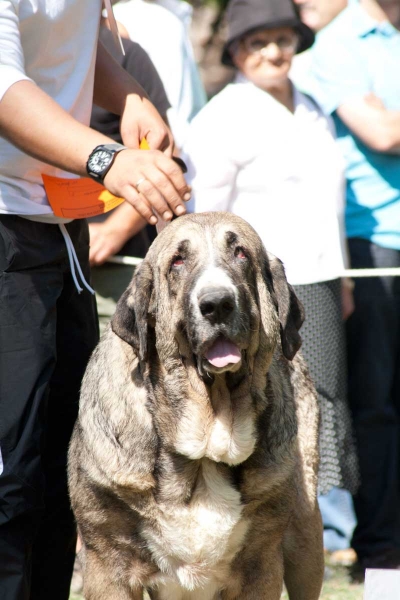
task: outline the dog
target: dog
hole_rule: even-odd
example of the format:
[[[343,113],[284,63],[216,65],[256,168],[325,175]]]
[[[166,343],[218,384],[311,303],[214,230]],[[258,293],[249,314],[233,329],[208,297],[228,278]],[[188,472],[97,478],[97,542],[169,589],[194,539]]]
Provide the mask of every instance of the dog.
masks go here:
[[[93,354],[83,380],[79,415],[69,449],[69,479],[70,497],[83,544],[84,560],[84,593],[87,600],[141,600],[145,589],[152,600],[280,600],[284,580],[291,600],[318,600],[324,571],[321,519],[316,498],[318,455],[318,411],[316,394],[299,350],[303,309],[285,276],[282,263],[265,250],[257,234],[244,220],[229,213],[190,214],[173,221],[156,239],[119,302],[110,325]]]

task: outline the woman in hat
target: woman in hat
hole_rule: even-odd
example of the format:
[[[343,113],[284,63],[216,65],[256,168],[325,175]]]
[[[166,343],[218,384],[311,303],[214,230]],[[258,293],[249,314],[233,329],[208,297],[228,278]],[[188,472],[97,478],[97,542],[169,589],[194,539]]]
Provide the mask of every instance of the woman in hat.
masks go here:
[[[236,78],[208,103],[191,124],[185,150],[190,170],[195,212],[222,210],[232,212],[247,220],[259,234],[267,249],[283,261],[288,279],[306,308],[306,321],[302,328],[303,350],[318,391],[322,414],[319,492],[326,495],[332,488],[343,488],[354,492],[357,485],[357,465],[346,395],[346,369],[344,319],[351,311],[348,288],[341,278],[346,260],[344,233],[342,225],[344,197],[344,176],[342,160],[335,143],[332,125],[313,100],[296,89],[289,77],[293,56],[311,47],[314,39],[312,31],[299,21],[291,0],[231,0],[227,10],[228,38],[223,51],[222,63],[236,67]],[[344,537],[343,548],[349,543]],[[342,302],[342,293],[348,302]]]

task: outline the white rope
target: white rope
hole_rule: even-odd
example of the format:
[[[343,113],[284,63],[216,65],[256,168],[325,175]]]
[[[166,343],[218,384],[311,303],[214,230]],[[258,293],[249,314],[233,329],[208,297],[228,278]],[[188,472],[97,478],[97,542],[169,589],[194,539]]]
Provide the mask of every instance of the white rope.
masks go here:
[[[380,268],[358,269],[351,269],[345,270],[343,276],[352,278],[371,277],[395,277],[400,276],[400,268],[396,267],[391,268]]]
[[[400,276],[400,268],[396,267],[397,268],[382,268],[360,269],[347,269],[342,273],[342,277],[358,278],[367,277],[393,277]],[[107,262],[124,265],[137,266],[141,263],[143,259],[127,256],[112,256],[107,261]]]
[[[107,262],[117,264],[123,265],[138,266],[143,260],[143,259],[135,257],[125,256],[112,256],[107,259]]]
[[[78,270],[81,280],[83,284],[88,290],[88,291],[94,295],[95,291],[91,288],[87,282],[81,269],[77,255],[71,239],[67,230],[64,224],[60,223],[59,226],[60,229],[65,241],[68,253],[71,272],[76,288],[79,294],[83,291],[83,288],[79,285],[75,270],[75,265]]]
[[[83,291],[78,282],[75,271],[75,266],[73,257],[70,246],[73,244],[68,233],[64,225],[59,223],[59,227],[61,231],[65,241],[68,254],[71,272],[76,288],[79,294]]]

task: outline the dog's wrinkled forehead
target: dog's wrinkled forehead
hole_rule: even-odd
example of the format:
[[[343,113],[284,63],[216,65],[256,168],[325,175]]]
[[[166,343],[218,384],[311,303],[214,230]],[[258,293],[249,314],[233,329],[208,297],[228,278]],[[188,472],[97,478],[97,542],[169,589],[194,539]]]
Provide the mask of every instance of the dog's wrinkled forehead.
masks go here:
[[[187,215],[174,221],[166,228],[162,232],[154,242],[150,251],[154,262],[160,267],[167,266],[168,262],[176,255],[180,253],[184,254],[189,252],[196,257],[197,261],[205,265],[219,267],[224,263],[224,254],[227,247],[233,244],[243,244],[255,250],[262,245],[257,235],[251,227],[243,220],[229,213],[214,212],[216,213],[204,213]]]

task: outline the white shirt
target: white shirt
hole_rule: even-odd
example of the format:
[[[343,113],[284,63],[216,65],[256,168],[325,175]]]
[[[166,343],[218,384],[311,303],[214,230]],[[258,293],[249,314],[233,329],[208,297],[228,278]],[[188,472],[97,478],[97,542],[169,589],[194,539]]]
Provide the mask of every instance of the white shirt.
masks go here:
[[[290,78],[299,90],[307,92],[307,83],[312,64],[312,53],[311,49],[296,55],[293,58],[292,64],[290,72]]]
[[[0,0],[0,100],[11,86],[20,80],[30,80],[34,82],[72,116],[82,123],[89,125],[92,104],[94,72],[102,0]],[[46,174],[61,177],[75,177],[25,154],[0,136],[0,212],[19,215],[53,215],[44,191],[41,174]]]
[[[141,45],[149,55],[157,70],[165,88],[171,107],[167,114],[178,147],[182,146],[186,133],[187,125],[204,105],[207,100],[194,57],[187,29],[190,23],[191,15],[191,8],[187,3],[179,1],[179,5],[173,0],[159,0],[159,2],[147,2],[143,0],[122,0],[113,7],[116,19],[124,25],[128,32],[131,39]]]
[[[247,220],[259,234],[267,250],[280,258],[284,263],[288,279],[293,284],[306,284],[330,280],[340,276],[344,268],[345,253],[344,233],[342,228],[344,203],[344,175],[342,159],[337,149],[329,122],[312,100],[295,90],[294,95],[295,110],[293,114],[271,96],[239,75],[234,83],[229,85],[210,101],[191,124],[185,151],[194,198],[192,206],[196,212],[213,211],[230,211]]]

